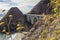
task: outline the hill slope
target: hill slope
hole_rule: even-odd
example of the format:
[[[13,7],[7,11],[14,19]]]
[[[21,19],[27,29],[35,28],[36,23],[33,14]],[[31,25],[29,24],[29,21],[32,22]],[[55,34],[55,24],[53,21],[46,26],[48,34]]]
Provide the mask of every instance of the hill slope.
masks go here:
[[[45,13],[46,14],[50,14],[51,9],[52,9],[49,5],[50,0],[41,0],[29,13],[30,14],[40,14]]]

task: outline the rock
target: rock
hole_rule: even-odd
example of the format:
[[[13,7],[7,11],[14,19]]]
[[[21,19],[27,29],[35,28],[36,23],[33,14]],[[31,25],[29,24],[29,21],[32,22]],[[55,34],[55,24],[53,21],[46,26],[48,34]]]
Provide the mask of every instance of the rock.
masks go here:
[[[50,14],[51,10],[52,9],[49,5],[50,0],[41,0],[29,13],[30,14],[40,14],[45,13],[46,14]]]
[[[2,19],[0,22],[4,22],[3,26],[2,24],[1,26],[0,24],[1,28],[2,31],[3,27],[5,27],[7,32],[10,30],[10,32],[14,32],[16,30],[17,24],[25,25],[24,24],[24,16],[22,12],[16,7],[12,7]]]

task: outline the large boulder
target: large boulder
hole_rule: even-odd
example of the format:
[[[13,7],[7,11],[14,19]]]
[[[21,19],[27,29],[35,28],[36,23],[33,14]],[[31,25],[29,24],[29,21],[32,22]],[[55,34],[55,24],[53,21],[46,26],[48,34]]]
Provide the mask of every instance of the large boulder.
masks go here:
[[[0,25],[1,26],[0,30],[1,28],[1,32],[5,26],[7,33],[10,29],[10,32],[14,32],[16,30],[17,26],[17,24],[25,25],[24,24],[24,16],[22,12],[16,7],[12,7],[3,18],[2,18],[0,22],[4,22],[4,24],[2,25]],[[8,29],[8,27],[9,27],[9,28]]]

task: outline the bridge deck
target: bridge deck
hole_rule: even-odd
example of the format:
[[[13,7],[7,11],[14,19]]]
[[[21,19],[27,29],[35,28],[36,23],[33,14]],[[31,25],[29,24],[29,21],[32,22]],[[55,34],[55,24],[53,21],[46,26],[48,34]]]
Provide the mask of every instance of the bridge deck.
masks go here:
[[[44,16],[42,15],[31,14],[24,14],[26,17],[28,22],[31,22],[29,23],[34,24],[37,20],[42,18]]]

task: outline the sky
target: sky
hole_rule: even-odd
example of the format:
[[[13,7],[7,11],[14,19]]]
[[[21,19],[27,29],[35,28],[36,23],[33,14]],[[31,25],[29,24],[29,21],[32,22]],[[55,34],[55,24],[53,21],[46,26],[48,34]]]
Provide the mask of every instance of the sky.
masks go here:
[[[37,3],[41,0],[0,0],[0,9],[4,9],[8,10],[12,7],[17,7],[24,13],[28,13]]]

